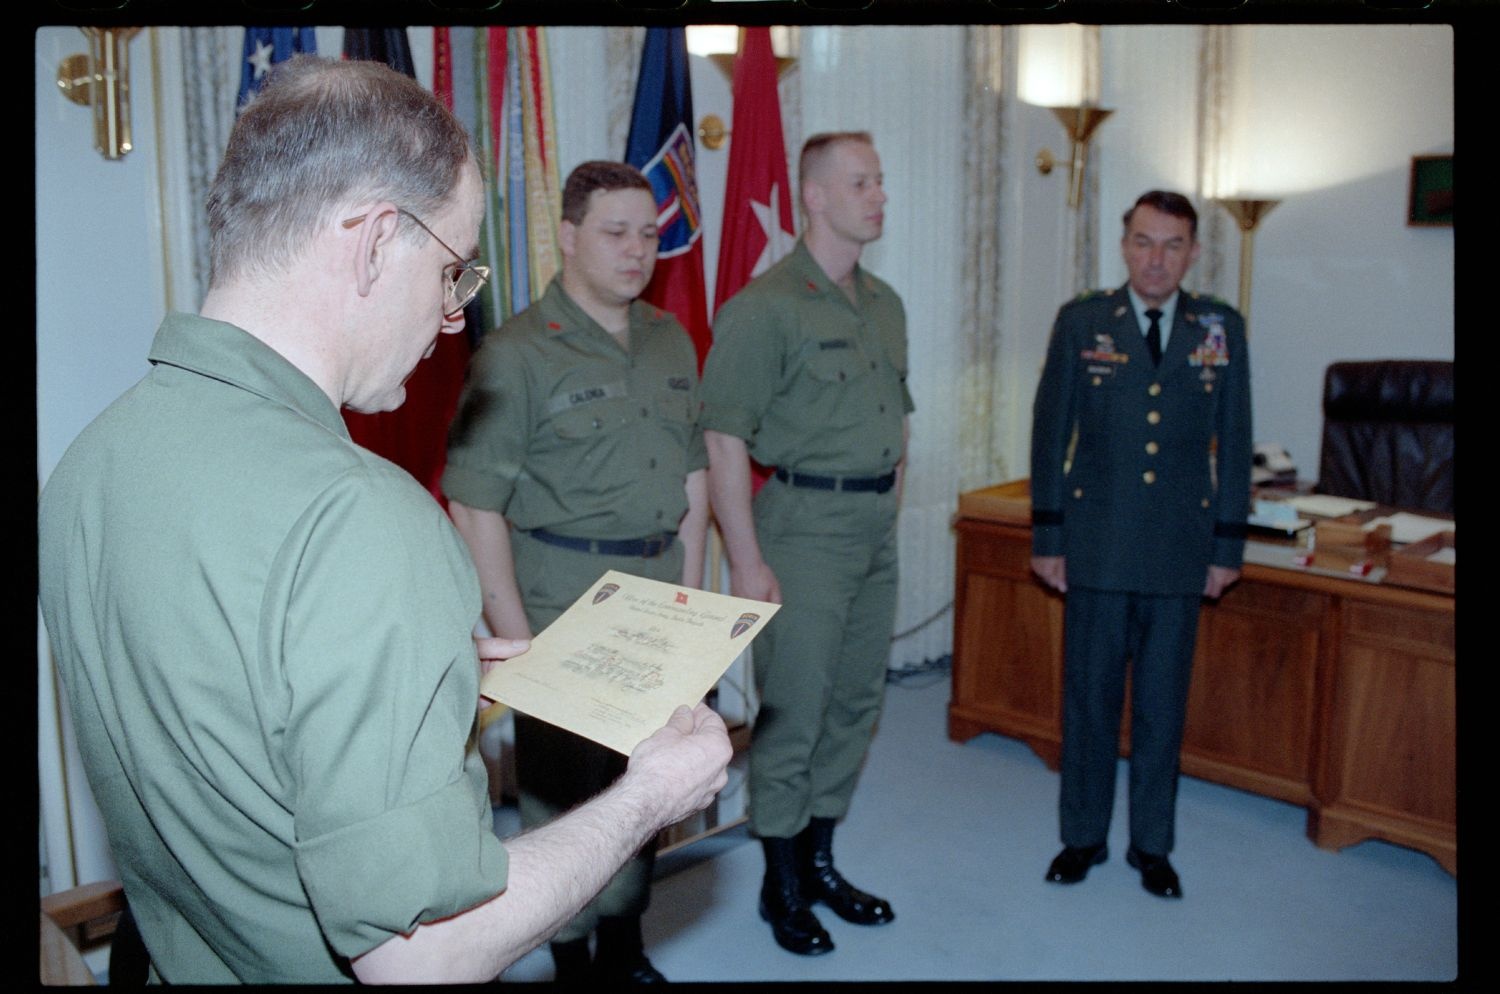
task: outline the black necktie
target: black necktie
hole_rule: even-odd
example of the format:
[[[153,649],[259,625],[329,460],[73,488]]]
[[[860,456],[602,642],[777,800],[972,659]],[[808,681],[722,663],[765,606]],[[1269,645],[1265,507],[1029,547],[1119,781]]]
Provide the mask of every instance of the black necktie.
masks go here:
[[[1150,322],[1146,337],[1147,343],[1154,365],[1159,365],[1162,353],[1160,319],[1163,311],[1152,307],[1145,312]]]

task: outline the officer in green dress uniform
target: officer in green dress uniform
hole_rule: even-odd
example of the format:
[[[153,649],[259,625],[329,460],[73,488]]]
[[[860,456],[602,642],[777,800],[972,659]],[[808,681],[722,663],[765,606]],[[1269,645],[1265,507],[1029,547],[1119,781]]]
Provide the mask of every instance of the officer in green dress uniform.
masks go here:
[[[868,133],[848,132],[813,136],[802,149],[800,175],[806,232],[792,252],[730,299],[715,318],[715,342],[704,367],[702,423],[709,452],[709,491],[730,562],[732,593],[784,605],[754,646],[753,669],[760,700],[749,759],[749,825],[763,843],[767,868],[759,906],[780,946],[803,955],[829,952],[834,945],[809,906],[820,900],[847,921],[871,926],[893,920],[890,904],[850,885],[832,865],[833,825],[846,813],[882,702],[896,604],[896,525],[909,411],[904,308],[893,289],[858,266],[862,247],[882,234],[884,201],[879,159]],[[751,503],[749,457],[776,470]]]
[[[1122,249],[1130,280],[1118,290],[1087,293],[1060,308],[1035,401],[1031,464],[1034,570],[1047,584],[1066,594],[1064,696],[1060,815],[1063,849],[1050,865],[1046,880],[1075,884],[1107,856],[1126,666],[1131,665],[1130,845],[1126,858],[1150,893],[1180,898],[1181,884],[1167,857],[1173,847],[1178,764],[1201,597],[1216,598],[1240,575],[1250,496],[1251,434],[1249,367],[1242,316],[1222,301],[1179,291],[1182,278],[1199,254],[1195,210],[1185,196],[1151,190],[1125,213]]]
[[[485,622],[494,634],[523,639],[547,627],[608,569],[700,587],[707,517],[706,454],[697,420],[697,364],[692,342],[673,316],[636,299],[652,277],[657,251],[657,209],[649,182],[636,168],[619,162],[585,162],[572,171],[565,185],[559,238],[563,269],[538,302],[488,335],[474,358],[451,432],[443,486],[454,522],[469,546],[482,580]],[[643,954],[640,920],[649,900],[655,846],[649,843],[551,943],[559,980],[659,982],[665,979]],[[606,788],[626,769],[624,755],[527,715],[515,715],[519,810],[525,828],[544,823]],[[597,933],[597,947],[590,961],[590,933]]]

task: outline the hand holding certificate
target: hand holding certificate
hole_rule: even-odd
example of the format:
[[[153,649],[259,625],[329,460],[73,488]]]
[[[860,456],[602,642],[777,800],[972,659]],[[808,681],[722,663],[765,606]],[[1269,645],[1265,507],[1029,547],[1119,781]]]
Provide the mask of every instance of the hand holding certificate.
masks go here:
[[[626,755],[664,724],[677,706],[698,703],[777,611],[780,606],[656,581],[610,570],[543,632],[536,635],[527,653],[496,665],[481,681],[481,693],[526,714],[565,728]]]

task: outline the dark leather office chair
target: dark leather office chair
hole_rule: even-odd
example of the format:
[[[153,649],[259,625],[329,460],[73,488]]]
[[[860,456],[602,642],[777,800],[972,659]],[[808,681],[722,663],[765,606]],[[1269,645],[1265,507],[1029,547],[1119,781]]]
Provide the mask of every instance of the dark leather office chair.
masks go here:
[[[1324,422],[1317,490],[1322,493],[1372,501],[1401,508],[1453,513],[1454,390],[1452,362],[1427,360],[1384,360],[1333,363],[1326,370],[1323,399]]]

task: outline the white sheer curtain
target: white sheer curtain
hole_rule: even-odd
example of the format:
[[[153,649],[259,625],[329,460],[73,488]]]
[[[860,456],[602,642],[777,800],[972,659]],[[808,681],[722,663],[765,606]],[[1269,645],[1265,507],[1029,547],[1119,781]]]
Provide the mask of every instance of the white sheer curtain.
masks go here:
[[[209,263],[209,242],[205,205],[207,193],[223,156],[235,118],[234,110],[240,82],[240,55],[246,30],[242,27],[180,28],[181,63],[185,69],[180,92],[183,104],[182,147],[186,163],[186,202],[191,212],[191,227],[193,271],[198,299],[207,291]],[[181,305],[192,308],[194,302]]]
[[[966,136],[963,176],[965,206],[961,235],[964,252],[959,292],[963,308],[960,324],[961,371],[957,430],[960,467],[957,490],[962,492],[1000,482],[1015,474],[1006,464],[1001,415],[1006,378],[1000,375],[1004,272],[1005,258],[1000,233],[1006,160],[1002,153],[1011,129],[1010,105],[1005,90],[1008,28],[982,25],[965,29],[963,85],[963,117]]]
[[[139,316],[104,349],[111,362],[145,372],[145,349],[155,322],[168,309],[196,311],[208,282],[208,246],[204,201],[231,129],[239,80],[243,27],[149,28],[133,44],[131,90],[136,112],[136,148],[122,170],[134,170],[149,162],[151,180],[129,188],[122,201],[144,196],[147,204],[136,216],[145,227],[138,239],[141,251],[161,267],[158,280],[135,288],[125,304],[151,317]],[[101,818],[89,788],[71,727],[66,701],[40,617],[38,623],[38,672],[39,874],[42,894],[116,876]],[[101,411],[124,384],[105,387],[108,378],[94,367],[74,381],[81,389],[77,404]],[[116,278],[113,260],[96,261],[105,284]],[[39,460],[39,484],[44,484],[53,457]],[[70,163],[57,167],[76,183],[77,166]],[[123,360],[114,349],[130,353]]]
[[[1197,103],[1198,137],[1198,189],[1211,195],[1219,191],[1229,138],[1230,116],[1230,76],[1233,28],[1228,25],[1204,25],[1199,28],[1199,49]],[[1238,237],[1238,229],[1225,210],[1205,200],[1201,204],[1199,224],[1200,255],[1192,278],[1195,288],[1231,300],[1237,299],[1238,290],[1237,275],[1226,262],[1226,245]]]
[[[869,130],[880,153],[889,200],[883,237],[866,248],[862,262],[901,294],[908,314],[910,368],[908,382],[915,404],[899,539],[901,578],[895,642],[890,663],[895,669],[914,667],[950,653],[954,549],[950,521],[961,484],[961,403],[958,385],[963,380],[965,323],[961,286],[969,250],[962,236],[965,213],[965,162],[972,139],[955,109],[963,105],[966,29],[960,26],[908,27],[803,27],[800,58],[801,134],[787,143],[827,130]]]

